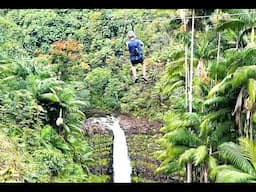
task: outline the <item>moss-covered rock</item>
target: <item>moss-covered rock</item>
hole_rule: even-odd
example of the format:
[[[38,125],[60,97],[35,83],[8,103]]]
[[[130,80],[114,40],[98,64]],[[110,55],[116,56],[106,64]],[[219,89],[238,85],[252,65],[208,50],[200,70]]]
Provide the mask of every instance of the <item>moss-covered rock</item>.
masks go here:
[[[93,152],[92,157],[95,160],[88,165],[89,171],[89,181],[94,182],[103,182],[103,183],[112,181],[113,170],[112,169],[112,150],[113,136],[110,131],[108,134],[103,134],[97,133],[88,137],[90,147],[91,147]]]

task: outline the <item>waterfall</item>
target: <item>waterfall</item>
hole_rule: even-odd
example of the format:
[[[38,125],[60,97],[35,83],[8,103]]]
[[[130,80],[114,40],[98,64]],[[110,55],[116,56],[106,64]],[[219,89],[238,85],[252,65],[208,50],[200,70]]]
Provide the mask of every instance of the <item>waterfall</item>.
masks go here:
[[[128,154],[128,149],[126,139],[124,132],[120,127],[118,119],[112,116],[110,117],[94,117],[90,118],[91,123],[98,123],[102,125],[105,125],[108,129],[112,130],[114,136],[113,147],[113,175],[114,183],[130,183],[131,181],[131,173],[132,171],[130,161]]]

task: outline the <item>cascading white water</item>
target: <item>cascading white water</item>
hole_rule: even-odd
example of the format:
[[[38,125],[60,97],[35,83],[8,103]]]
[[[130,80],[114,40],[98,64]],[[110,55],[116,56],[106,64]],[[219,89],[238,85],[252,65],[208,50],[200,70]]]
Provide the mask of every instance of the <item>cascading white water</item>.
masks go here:
[[[113,146],[113,167],[114,179],[114,183],[130,183],[131,181],[131,171],[132,171],[129,157],[128,153],[128,149],[124,132],[120,127],[118,119],[117,119],[112,116],[110,117],[98,117],[91,118],[91,123],[98,123],[107,126],[111,131],[112,129],[114,137]]]

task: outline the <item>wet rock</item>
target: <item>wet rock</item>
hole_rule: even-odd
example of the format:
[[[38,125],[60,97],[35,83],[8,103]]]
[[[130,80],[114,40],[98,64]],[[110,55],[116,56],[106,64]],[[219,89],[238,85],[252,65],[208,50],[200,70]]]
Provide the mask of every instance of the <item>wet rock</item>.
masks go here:
[[[129,134],[136,133],[154,134],[159,132],[159,130],[163,125],[161,122],[157,121],[150,121],[144,118],[138,118],[134,116],[128,115],[121,115],[123,114],[117,116],[120,126],[125,132]]]
[[[85,134],[85,135],[90,136],[96,134],[112,134],[112,131],[107,128],[106,126],[98,124],[99,123],[94,123],[89,120],[85,120],[83,126],[83,130]]]

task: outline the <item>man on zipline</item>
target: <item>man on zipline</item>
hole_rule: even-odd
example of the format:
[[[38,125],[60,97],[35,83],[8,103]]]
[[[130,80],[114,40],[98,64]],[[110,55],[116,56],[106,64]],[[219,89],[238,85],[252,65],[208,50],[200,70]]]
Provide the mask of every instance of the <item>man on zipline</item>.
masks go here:
[[[143,56],[142,51],[143,42],[141,40],[137,39],[136,38],[135,34],[133,31],[129,31],[128,34],[129,41],[127,42],[126,43],[128,49],[130,54],[131,67],[133,78],[135,83],[138,83],[139,81],[138,76],[137,78],[136,65],[139,63],[141,63],[142,67],[142,72],[143,78],[141,78],[145,81],[148,81],[146,75],[146,65],[145,65]]]

